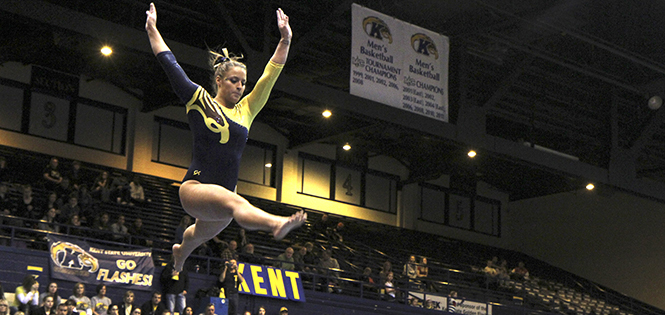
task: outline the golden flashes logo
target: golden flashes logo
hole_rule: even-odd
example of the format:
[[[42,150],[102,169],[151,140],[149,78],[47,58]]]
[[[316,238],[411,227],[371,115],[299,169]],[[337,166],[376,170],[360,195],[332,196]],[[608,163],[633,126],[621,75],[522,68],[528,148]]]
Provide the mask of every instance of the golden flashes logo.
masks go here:
[[[420,33],[416,33],[411,38],[411,45],[415,52],[428,56],[433,54],[435,59],[438,59],[438,52],[433,40],[427,35]]]
[[[366,33],[368,35],[379,40],[387,39],[389,44],[391,44],[393,40],[388,26],[385,22],[380,19],[376,17],[371,16],[364,19],[362,23],[363,29]]]
[[[59,241],[52,244],[50,249],[51,259],[58,266],[64,268],[81,270],[84,268],[90,268],[88,272],[93,273],[99,270],[99,263],[97,259],[77,245],[66,242]]]

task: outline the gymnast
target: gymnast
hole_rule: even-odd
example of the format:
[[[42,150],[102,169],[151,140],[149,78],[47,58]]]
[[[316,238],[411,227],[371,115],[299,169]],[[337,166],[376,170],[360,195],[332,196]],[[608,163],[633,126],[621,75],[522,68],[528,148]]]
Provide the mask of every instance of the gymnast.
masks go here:
[[[189,79],[177,62],[156,27],[157,15],[155,6],[151,2],[147,15],[145,26],[152,50],[165,71],[177,96],[185,103],[188,120],[194,138],[192,162],[183,180],[179,193],[183,209],[196,219],[194,224],[186,229],[181,243],[172,245],[175,272],[181,271],[188,256],[200,245],[218,234],[234,219],[245,229],[271,232],[275,239],[281,240],[293,229],[302,225],[308,216],[302,210],[289,217],[272,215],[254,206],[235,192],[241,155],[246,143],[251,123],[268,99],[269,94],[286,62],[292,35],[288,17],[281,9],[277,9],[277,24],[281,38],[273,55],[266,66],[263,74],[249,94],[242,98],[246,85],[247,67],[225,49],[220,52],[210,52],[217,94],[212,95]]]

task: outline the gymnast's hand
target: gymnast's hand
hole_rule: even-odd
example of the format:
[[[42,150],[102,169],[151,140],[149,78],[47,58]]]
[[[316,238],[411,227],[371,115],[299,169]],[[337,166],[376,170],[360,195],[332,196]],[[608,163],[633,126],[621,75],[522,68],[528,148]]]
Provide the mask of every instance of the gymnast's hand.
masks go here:
[[[283,12],[281,8],[280,8],[276,11],[277,17],[277,25],[281,35],[281,39],[290,42],[292,36],[292,32],[289,23],[289,19],[287,15]]]
[[[154,3],[150,3],[150,7],[148,11],[146,11],[146,15],[147,15],[145,27],[146,31],[148,31],[156,29],[156,25],[157,17],[156,9]]]

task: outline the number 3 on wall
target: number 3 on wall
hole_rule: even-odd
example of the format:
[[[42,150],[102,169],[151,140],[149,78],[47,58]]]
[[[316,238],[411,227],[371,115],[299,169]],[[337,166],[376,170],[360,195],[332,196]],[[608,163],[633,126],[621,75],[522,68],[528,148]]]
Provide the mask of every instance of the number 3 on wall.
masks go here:
[[[49,129],[55,126],[56,124],[56,118],[55,114],[56,106],[53,102],[49,101],[44,104],[44,119],[41,121],[44,128]]]

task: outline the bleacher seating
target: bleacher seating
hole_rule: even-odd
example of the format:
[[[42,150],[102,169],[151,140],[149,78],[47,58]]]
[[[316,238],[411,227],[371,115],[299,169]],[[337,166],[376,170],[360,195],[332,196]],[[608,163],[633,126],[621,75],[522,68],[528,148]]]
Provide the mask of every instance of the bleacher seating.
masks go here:
[[[325,236],[316,234],[312,226],[324,213],[305,208],[308,214],[308,222],[301,228],[293,232],[280,242],[275,242],[267,232],[248,232],[248,239],[254,244],[257,253],[269,259],[275,258],[288,246],[301,245],[308,241],[313,241],[318,249],[331,248],[340,264],[340,277],[343,282],[341,294],[359,295],[362,287],[358,282],[363,269],[368,266],[374,270],[374,279],[384,261],[391,261],[399,287],[406,288],[408,283],[401,275],[402,266],[410,255],[428,257],[430,272],[428,277],[416,290],[425,291],[430,294],[445,296],[453,289],[462,297],[472,300],[503,304],[518,304],[531,309],[565,314],[626,315],[649,314],[665,314],[665,312],[597,285],[520,253],[462,241],[343,216],[330,215],[332,222],[343,221],[347,230],[344,243],[332,241]],[[143,219],[145,229],[149,231],[153,244],[155,261],[157,265],[167,262],[173,239],[173,233],[184,213],[179,203],[178,190],[171,180],[140,174],[133,174],[141,177],[148,203],[133,206],[114,203],[100,203],[97,212],[107,211],[113,219],[123,213],[129,225],[137,216]],[[529,280],[520,281],[514,280],[489,281],[485,275],[477,271],[484,261],[493,256],[506,258],[513,265],[520,261],[526,262],[532,276]],[[35,170],[23,173],[26,178],[38,178],[49,157],[10,148],[0,148],[0,155],[12,157],[10,164],[20,161],[22,170],[28,169]],[[13,235],[2,234],[5,243],[10,237],[16,246],[40,249],[44,248],[44,242],[39,233],[27,233],[23,230],[13,230]],[[245,196],[252,204],[274,214],[289,215],[303,208],[249,196]],[[220,261],[214,257],[193,256],[189,264],[190,268],[202,268],[207,272],[214,272]],[[234,239],[240,227],[236,224],[232,224],[219,235],[226,240]],[[107,168],[86,163],[83,168],[92,176]],[[380,298],[378,287],[376,294],[364,294],[369,298]],[[312,279],[309,289],[319,289]],[[45,193],[37,187],[36,194]],[[409,297],[405,291],[401,298]],[[14,189],[11,193],[15,195],[19,192]]]

